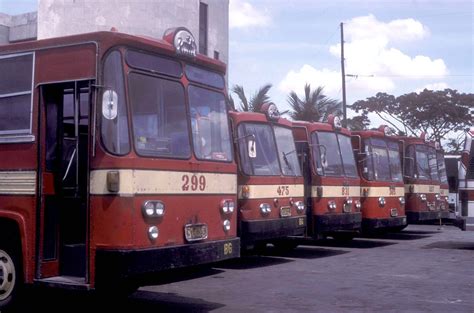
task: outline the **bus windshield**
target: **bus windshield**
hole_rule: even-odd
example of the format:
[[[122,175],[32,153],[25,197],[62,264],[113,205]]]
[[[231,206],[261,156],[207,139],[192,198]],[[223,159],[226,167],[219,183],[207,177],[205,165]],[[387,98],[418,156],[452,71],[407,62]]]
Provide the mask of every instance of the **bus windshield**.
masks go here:
[[[238,127],[238,139],[240,159],[240,165],[244,173],[248,175],[265,176],[275,176],[281,174],[277,153],[277,149],[271,126],[267,124],[255,123],[241,123]],[[251,154],[249,149],[255,149]],[[254,142],[254,147],[248,147],[253,144]]]
[[[428,156],[429,154],[429,165],[431,177],[431,179],[438,181],[439,181],[438,163],[437,158],[436,152],[434,148],[431,147],[427,150],[429,151]]]
[[[444,158],[444,154],[441,152],[437,152],[437,158],[438,170],[440,181],[443,184],[448,184],[446,169],[446,167]]]
[[[283,174],[289,176],[301,176],[301,174],[295,146],[292,132],[290,129],[278,126],[274,126],[275,137],[279,154],[280,162]]]
[[[126,58],[128,65],[142,71],[149,71],[149,74],[133,71],[128,75],[129,89],[129,96],[131,108],[134,143],[136,153],[141,156],[178,158],[189,159],[193,149],[196,159],[218,161],[229,161],[233,159],[224,93],[189,84],[187,91],[177,79],[181,76],[181,66],[178,62],[158,56],[137,52],[128,51]],[[199,69],[199,78],[204,79],[207,72],[203,69]],[[157,73],[161,73],[175,78],[157,77]],[[215,77],[218,73],[208,72]]]
[[[391,142],[383,139],[375,138],[365,140],[366,148],[366,154],[363,175],[369,180],[402,182],[401,164],[398,150],[398,146],[395,142]]]
[[[421,179],[431,179],[431,174],[429,158],[429,154],[428,147],[424,145],[416,145],[415,152],[416,150],[416,173],[418,174],[418,178]]]
[[[314,166],[318,174],[323,176],[348,177],[357,177],[356,165],[353,154],[351,142],[349,137],[341,134],[337,134],[333,132],[313,132],[312,137],[314,162]]]
[[[195,156],[199,159],[221,161],[232,161],[232,154],[228,122],[225,99],[222,93],[191,85],[188,88],[192,130]]]

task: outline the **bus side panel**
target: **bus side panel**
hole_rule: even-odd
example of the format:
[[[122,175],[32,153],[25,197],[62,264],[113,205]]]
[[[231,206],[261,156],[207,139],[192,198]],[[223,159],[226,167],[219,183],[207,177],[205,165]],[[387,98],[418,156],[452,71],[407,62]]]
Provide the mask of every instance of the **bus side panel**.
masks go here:
[[[83,44],[81,47],[75,46],[58,48],[39,51],[36,54],[36,62],[35,81],[37,84],[49,82],[55,82],[81,80],[87,78],[95,78],[96,74],[96,46],[93,44]]]

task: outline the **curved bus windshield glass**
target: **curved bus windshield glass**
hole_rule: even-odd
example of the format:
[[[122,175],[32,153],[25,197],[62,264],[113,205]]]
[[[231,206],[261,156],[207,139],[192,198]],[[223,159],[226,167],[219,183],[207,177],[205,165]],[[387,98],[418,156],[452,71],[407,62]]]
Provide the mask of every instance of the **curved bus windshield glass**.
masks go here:
[[[145,156],[153,156],[186,158],[190,158],[190,145],[188,127],[186,115],[184,89],[180,83],[159,78],[135,73],[131,73],[129,77],[130,99],[132,111],[132,116],[135,147],[137,154]]]
[[[419,180],[420,179],[429,179],[431,178],[430,171],[429,160],[428,147],[423,145],[416,145],[415,152],[416,150],[416,167]]]
[[[315,166],[317,170],[320,175],[331,176],[344,176],[341,154],[340,153],[337,139],[335,133],[329,132],[318,132],[313,134],[313,140],[316,139],[317,143],[313,147],[313,154],[319,156],[319,158],[315,158]]]
[[[438,181],[439,181],[438,166],[436,152],[435,148],[431,147],[428,150],[429,161],[429,165],[430,169],[431,179]]]
[[[271,126],[267,124],[251,123],[241,123],[238,127],[238,138],[240,161],[240,165],[244,173],[248,175],[267,176],[276,176],[281,174],[281,173],[278,161],[277,150]]]
[[[401,165],[400,158],[399,147],[397,143],[393,142],[388,142],[388,149],[390,165],[390,169],[392,181],[400,182],[403,181]]]
[[[357,170],[350,139],[348,136],[331,132],[314,132],[312,135],[313,153],[314,159],[314,165],[318,174],[324,176],[357,177]]]
[[[283,174],[289,176],[301,176],[301,173],[297,155],[296,149],[292,132],[290,129],[278,126],[274,126],[275,137],[277,145],[280,162]]]
[[[440,182],[444,184],[448,184],[446,169],[445,161],[444,158],[444,154],[441,152],[437,152],[437,158],[438,170],[440,181]]]
[[[397,182],[402,181],[401,165],[398,148],[398,144],[383,139],[375,138],[365,140],[366,148],[366,154],[363,174],[368,180],[391,181]]]
[[[232,161],[232,156],[231,144],[229,136],[229,130],[225,98],[222,93],[217,92],[191,85],[188,88],[189,101],[194,149],[195,154],[198,159],[221,161]]]
[[[357,177],[357,169],[352,148],[351,140],[349,136],[338,134],[337,136],[341,154],[344,168],[345,175],[348,177]]]

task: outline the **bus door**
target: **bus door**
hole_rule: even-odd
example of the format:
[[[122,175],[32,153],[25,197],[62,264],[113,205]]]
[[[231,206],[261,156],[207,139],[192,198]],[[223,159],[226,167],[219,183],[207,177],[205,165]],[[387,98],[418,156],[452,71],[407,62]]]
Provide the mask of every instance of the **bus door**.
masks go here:
[[[88,226],[88,215],[89,143],[90,123],[89,114],[92,97],[91,89],[92,81],[77,81],[65,83],[45,85],[40,87],[42,116],[41,135],[41,175],[42,187],[40,232],[42,236],[39,243],[39,264],[37,278],[45,278],[59,276],[77,277],[86,283],[87,257],[86,253]]]

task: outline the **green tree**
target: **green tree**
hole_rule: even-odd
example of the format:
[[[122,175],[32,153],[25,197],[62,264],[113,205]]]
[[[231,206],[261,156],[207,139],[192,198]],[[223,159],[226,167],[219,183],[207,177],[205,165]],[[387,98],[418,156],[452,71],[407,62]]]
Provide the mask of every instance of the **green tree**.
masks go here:
[[[267,84],[262,87],[248,100],[245,94],[243,86],[239,85],[233,85],[232,92],[236,94],[240,101],[240,110],[246,112],[260,112],[261,108],[264,103],[270,102],[270,98],[267,94],[272,86],[271,84]]]
[[[367,130],[370,124],[370,121],[366,113],[361,115],[356,116],[347,119],[347,128],[353,131]]]
[[[385,93],[378,93],[373,97],[358,101],[350,107],[357,112],[362,111],[362,114],[375,113],[388,124],[400,133],[417,136],[422,132],[426,133],[434,140],[440,143],[450,132],[460,131],[470,126],[471,120],[469,113],[469,108],[474,107],[474,94],[464,94],[452,89],[446,89],[442,91],[435,91],[426,89],[419,93],[414,92],[396,97]]]
[[[292,109],[289,113],[292,119],[314,122],[327,120],[328,114],[340,114],[341,112],[342,102],[329,98],[323,94],[323,87],[320,86],[311,92],[311,88],[310,84],[306,84],[304,88],[304,99],[300,99],[294,91],[290,92],[287,101]]]

